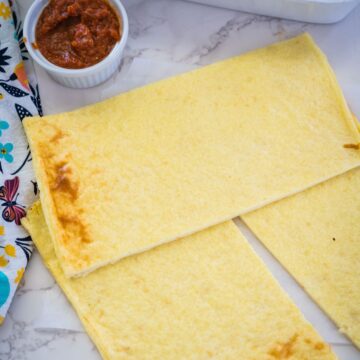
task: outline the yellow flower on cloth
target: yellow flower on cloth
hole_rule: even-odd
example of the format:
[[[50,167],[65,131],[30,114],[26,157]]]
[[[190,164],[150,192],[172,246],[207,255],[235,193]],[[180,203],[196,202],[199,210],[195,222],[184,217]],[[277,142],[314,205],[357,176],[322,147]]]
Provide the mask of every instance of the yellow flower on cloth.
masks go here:
[[[29,90],[29,83],[25,70],[24,62],[22,61],[18,64],[17,64],[14,70],[14,75],[15,73],[18,80],[25,89]]]
[[[1,247],[4,251],[5,252],[1,255],[0,256],[0,267],[4,267],[7,266],[10,260],[8,257],[16,258],[16,251],[15,246],[11,244],[6,244],[8,245],[2,246],[0,244],[0,249]]]
[[[8,256],[15,257],[16,255],[16,250],[14,246],[10,244],[4,247],[5,252]]]
[[[0,256],[0,267],[4,267],[8,264],[8,260],[6,259],[4,255]]]
[[[17,285],[19,283],[22,278],[23,275],[25,270],[24,268],[20,268],[17,272],[17,275],[14,281]]]
[[[3,253],[2,256],[7,257],[5,256],[12,257],[16,257],[16,250],[15,246],[11,244],[8,244],[4,246],[2,245],[0,245],[0,249],[1,247],[4,251],[4,255]]]
[[[8,20],[11,16],[11,11],[10,7],[5,4],[6,3],[1,2],[0,5],[0,18],[1,16],[4,20]]]
[[[14,246],[10,244],[8,245],[6,245],[4,249],[6,254],[9,256],[14,257],[16,256],[16,250]]]

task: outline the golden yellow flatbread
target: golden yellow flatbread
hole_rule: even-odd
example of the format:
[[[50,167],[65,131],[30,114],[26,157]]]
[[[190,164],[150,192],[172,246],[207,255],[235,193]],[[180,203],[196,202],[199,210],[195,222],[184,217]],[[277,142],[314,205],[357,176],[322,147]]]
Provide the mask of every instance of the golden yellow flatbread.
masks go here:
[[[350,337],[355,344],[360,348],[360,167],[347,173],[327,181],[306,191],[242,216],[244,220],[264,244],[306,290],[309,294],[339,326],[341,331]]]
[[[307,34],[293,39],[135,90],[98,104],[72,112],[40,118],[28,118],[24,122],[31,149],[46,221],[61,265],[67,276],[83,274],[132,254],[138,253],[224,221],[300,191],[352,168],[360,164],[360,152],[342,145],[359,143],[359,137],[350,112],[325,58]]]
[[[104,358],[109,360],[136,359],[148,360],[161,359],[198,359],[247,360],[304,359],[319,360],[336,358],[329,346],[324,343],[316,332],[282,290],[232,222],[228,222],[179,240],[99,269],[84,277],[68,279],[64,274],[55,253],[39,202],[28,213],[23,223],[29,231],[44,261],[76,310],[86,329]]]

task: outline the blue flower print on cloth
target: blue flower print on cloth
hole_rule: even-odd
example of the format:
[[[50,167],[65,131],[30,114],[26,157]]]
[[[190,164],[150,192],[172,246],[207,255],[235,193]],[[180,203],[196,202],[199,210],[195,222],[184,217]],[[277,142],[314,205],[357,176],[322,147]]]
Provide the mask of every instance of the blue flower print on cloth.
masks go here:
[[[31,162],[31,156],[22,125],[22,121],[26,116],[42,115],[39,91],[29,57],[24,46],[21,17],[15,8],[15,2],[7,0],[0,0],[0,324],[3,322],[15,292],[20,282],[32,252],[32,240],[21,225],[21,218],[25,216],[27,207],[31,205],[36,199],[37,189]]]
[[[8,129],[9,127],[9,126],[8,122],[0,120],[0,136],[2,135],[2,131]]]
[[[11,153],[13,149],[13,145],[10,143],[8,143],[4,144],[0,143],[0,159],[3,159],[8,162],[11,163],[13,162],[13,157],[11,154]]]
[[[10,292],[10,284],[7,276],[1,271],[0,272],[0,306],[1,306],[5,303],[9,296]]]

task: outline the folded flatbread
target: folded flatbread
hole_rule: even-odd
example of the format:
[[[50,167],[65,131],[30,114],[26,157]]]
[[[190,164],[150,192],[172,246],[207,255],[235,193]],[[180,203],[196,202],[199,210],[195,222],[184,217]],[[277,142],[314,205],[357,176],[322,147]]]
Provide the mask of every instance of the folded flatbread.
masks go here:
[[[241,217],[264,244],[306,290],[309,294],[335,322],[346,335],[360,348],[360,168],[349,172],[327,181],[308,190],[245,215]]]
[[[28,118],[24,122],[31,149],[45,217],[58,258],[67,276],[83,274],[132,254],[138,253],[224,221],[300,191],[350,169],[360,164],[360,152],[353,148],[344,148],[344,144],[358,144],[359,137],[350,112],[327,61],[308,34],[188,73],[137,89],[100,103],[73,112],[39,118]]]
[[[335,359],[335,356],[282,290],[232,222],[228,222],[179,240],[99,269],[84,277],[70,279],[65,276],[55,253],[39,202],[28,213],[23,223],[29,231],[44,261],[74,307],[89,334],[105,360],[136,359],[148,360],[161,359],[234,359],[238,360],[307,359],[316,360]]]

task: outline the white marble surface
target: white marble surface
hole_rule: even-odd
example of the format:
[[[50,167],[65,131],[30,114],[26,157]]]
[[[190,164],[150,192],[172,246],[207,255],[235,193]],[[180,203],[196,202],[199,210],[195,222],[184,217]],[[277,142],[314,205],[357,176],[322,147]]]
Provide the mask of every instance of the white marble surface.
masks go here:
[[[178,73],[190,70],[297,34],[303,31],[310,32],[323,50],[328,56],[353,111],[360,118],[360,7],[341,23],[333,25],[314,25],[271,18],[204,6],[178,0],[124,0],[129,15],[130,25],[130,35],[123,62],[117,74],[106,83],[96,88],[87,90],[74,90],[63,88],[52,81],[41,69],[37,68],[44,108],[46,114],[67,110],[107,98],[123,91]],[[6,360],[76,360],[80,359],[93,360],[100,359],[98,352],[84,331],[74,312],[35,252],[25,274],[22,287],[18,291],[4,325],[0,329],[0,360]],[[360,352],[353,347],[348,340],[337,331],[335,326],[278,263],[272,257],[241,222],[237,221],[256,251],[264,260],[274,275],[303,312],[306,317],[332,346],[341,360],[353,360],[360,359]],[[24,6],[32,0],[24,0],[20,3]]]

